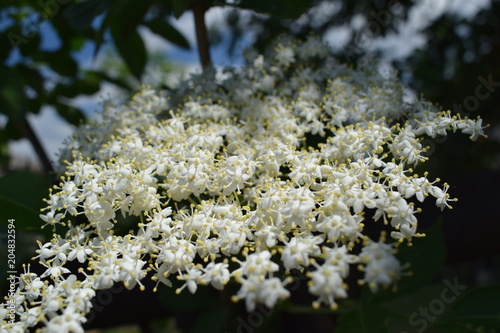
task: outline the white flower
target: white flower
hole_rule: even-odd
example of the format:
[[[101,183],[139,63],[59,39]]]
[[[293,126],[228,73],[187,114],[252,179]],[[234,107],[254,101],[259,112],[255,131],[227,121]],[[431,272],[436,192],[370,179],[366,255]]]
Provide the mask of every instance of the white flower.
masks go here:
[[[284,220],[293,227],[298,226],[304,228],[308,222],[313,209],[315,205],[315,201],[312,197],[312,192],[305,187],[302,187],[297,189],[291,189],[289,194],[287,198],[287,202],[284,208],[280,211],[283,216]]]
[[[318,244],[322,243],[321,237],[310,237],[301,239],[297,238],[292,238],[286,245],[281,255],[281,259],[283,262],[286,270],[297,269],[302,269],[309,266],[310,262],[309,258],[312,254],[316,256],[321,252]]]
[[[85,214],[91,222],[96,225],[99,229],[108,229],[112,228],[113,224],[111,220],[115,218],[115,213],[112,206],[109,202],[104,201],[100,202],[88,200],[84,206],[85,210]]]
[[[462,129],[462,133],[466,134],[470,134],[470,138],[472,141],[476,141],[479,136],[485,136],[483,129],[487,127],[486,126],[482,126],[482,120],[483,119],[479,118],[475,121],[470,119],[467,119],[465,123],[460,124],[458,127]]]
[[[201,277],[203,273],[203,272],[195,267],[191,267],[193,268],[187,268],[186,273],[188,274],[180,274],[178,279],[186,281],[186,283],[175,291],[178,295],[186,286],[193,295],[196,291],[199,283],[203,283],[204,282]]]
[[[417,235],[416,230],[417,230],[417,226],[416,224],[410,225],[412,224],[403,224],[399,229],[399,231],[393,231],[391,232],[391,236],[393,239],[401,241],[405,239],[409,241],[411,241],[411,239]]]
[[[75,259],[76,258],[80,263],[84,263],[89,255],[90,255],[94,252],[90,247],[89,249],[88,245],[85,246],[78,244],[73,247],[73,249],[69,252],[68,256],[68,260],[71,261]]]
[[[365,267],[365,278],[361,281],[368,283],[368,285],[372,291],[377,291],[380,285],[386,287],[390,285],[399,279],[401,275],[401,264],[395,257],[391,256],[387,256],[377,260],[373,260],[369,262]]]
[[[135,259],[125,254],[124,254],[119,264],[117,265],[119,270],[118,279],[124,282],[124,286],[130,290],[134,288],[136,284],[140,285],[142,290],[144,288],[140,282],[146,275],[146,270],[142,267],[147,263],[144,261],[139,259]]]
[[[451,199],[449,194],[447,192],[449,188],[448,184],[444,184],[444,190],[436,186],[432,186],[430,189],[430,194],[436,198],[436,206],[437,206],[442,210],[445,208],[451,208],[451,207],[448,203],[449,201],[454,202],[452,201],[457,201],[457,199]]]
[[[402,268],[400,263],[394,255],[394,250],[393,246],[384,243],[380,241],[381,242],[372,242],[369,244],[364,246],[359,256],[361,261],[367,265],[364,267],[365,275],[361,282],[367,283],[372,291],[377,291],[380,285],[386,287],[398,280],[400,277]]]
[[[312,304],[317,309],[322,302],[328,305],[333,309],[337,308],[336,300],[348,297],[346,290],[347,286],[343,283],[343,279],[336,265],[325,264],[321,266],[317,266],[318,269],[309,274],[311,280],[308,285],[309,287],[309,291],[314,295],[319,296],[318,300]]]
[[[331,248],[327,247],[323,247],[323,253],[325,258],[324,259],[326,264],[336,266],[336,268],[342,277],[345,278],[349,275],[349,264],[357,263],[359,259],[356,255],[350,254],[348,249],[345,245],[341,245],[343,246]]]
[[[67,306],[62,312],[61,316],[56,316],[47,322],[47,332],[66,332],[83,333],[84,331],[82,324],[87,321],[85,317],[78,310],[71,306]]]
[[[269,248],[273,247],[274,246],[278,243],[278,239],[277,238],[279,233],[279,229],[273,226],[264,226],[258,230],[254,233],[257,238],[264,244]]]
[[[63,275],[63,274],[70,273],[69,269],[63,266],[63,264],[59,259],[55,258],[55,259],[47,261],[41,261],[40,263],[47,268],[45,272],[39,277],[43,278],[49,276],[56,278],[57,278]]]
[[[244,155],[240,155],[238,156],[230,156],[227,158],[218,166],[220,175],[218,178],[220,183],[219,186],[221,188],[224,195],[228,195],[235,191],[239,191],[245,187],[245,183],[247,183],[253,175],[256,163]]]
[[[261,279],[257,276],[250,276],[249,278],[241,279],[241,287],[235,296],[235,299],[245,299],[246,307],[248,311],[252,311],[255,309],[256,303],[263,303],[269,308],[273,308],[277,301],[286,298],[290,295],[289,291],[284,288],[288,281],[282,282],[279,278]]]
[[[201,279],[205,281],[209,281],[210,284],[215,288],[221,291],[228,282],[229,282],[230,278],[230,272],[228,268],[229,265],[225,263],[220,263],[210,262],[207,266],[202,269],[204,273]]]
[[[196,249],[194,245],[190,242],[182,239],[178,239],[172,235],[164,245],[160,247],[160,252],[157,257],[156,261],[164,266],[164,270],[169,273],[175,273],[179,271],[185,270],[192,262],[196,254]]]
[[[47,225],[56,226],[54,225],[59,224],[64,215],[63,213],[57,213],[56,215],[55,211],[51,211],[45,214],[40,214],[39,217],[45,222],[46,222],[44,226]]]
[[[362,236],[361,232],[363,225],[361,224],[362,218],[358,215],[352,215],[349,213],[340,213],[342,214],[322,215],[318,218],[318,223],[315,229],[326,234],[328,239],[332,242],[340,241],[343,243],[354,241]]]
[[[107,289],[113,286],[115,281],[118,281],[118,275],[119,271],[117,270],[118,256],[116,252],[112,252],[107,254],[103,254],[100,258],[99,262],[95,263],[96,268],[96,272],[93,277],[93,285],[95,289]]]
[[[260,252],[251,254],[247,256],[246,260],[242,262],[238,261],[242,267],[232,273],[239,279],[240,275],[259,277],[263,278],[267,273],[271,273],[275,272],[279,270],[279,266],[275,263],[271,261],[271,253],[266,250]]]
[[[20,287],[23,291],[23,293],[29,301],[33,302],[41,295],[44,286],[44,282],[38,277],[33,273],[30,273],[21,275],[20,283]]]
[[[42,260],[45,261],[54,257],[61,261],[66,261],[67,257],[66,253],[67,253],[69,249],[71,244],[69,242],[67,243],[62,239],[58,238],[58,239],[51,241],[53,242],[48,242],[42,245],[39,241],[38,244],[40,249],[35,251],[38,253],[38,257]]]
[[[406,160],[410,164],[419,164],[417,163],[426,159],[423,155],[423,147],[418,140],[415,135],[410,125],[401,132],[394,139],[394,141],[391,145],[391,149],[393,153],[396,158],[400,158]]]
[[[276,59],[279,64],[283,67],[288,67],[293,63],[295,62],[295,54],[292,48],[293,47],[286,47],[280,44],[277,48],[277,52],[275,56]]]
[[[32,327],[36,326],[37,323],[44,310],[41,306],[37,306],[37,307],[30,308],[29,310],[21,314],[20,319],[22,322],[26,323],[27,328],[28,327]]]

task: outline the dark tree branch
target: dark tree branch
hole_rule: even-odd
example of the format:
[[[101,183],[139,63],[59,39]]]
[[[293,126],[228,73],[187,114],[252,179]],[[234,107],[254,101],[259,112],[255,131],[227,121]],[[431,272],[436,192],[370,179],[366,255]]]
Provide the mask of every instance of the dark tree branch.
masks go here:
[[[198,0],[193,3],[192,8],[194,14],[195,26],[197,41],[198,50],[201,64],[204,69],[212,65],[211,64],[209,46],[208,35],[205,22],[205,16],[206,8],[202,0]]]
[[[41,143],[38,137],[31,126],[27,118],[24,116],[19,120],[18,125],[22,133],[28,138],[34,149],[41,163],[45,173],[52,173],[54,170],[46,152]]]

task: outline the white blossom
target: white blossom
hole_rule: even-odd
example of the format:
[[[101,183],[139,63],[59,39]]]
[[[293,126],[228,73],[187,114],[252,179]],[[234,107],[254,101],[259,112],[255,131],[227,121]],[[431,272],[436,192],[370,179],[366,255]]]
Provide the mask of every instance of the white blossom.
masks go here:
[[[450,208],[449,185],[416,173],[409,167],[420,166],[429,158],[422,139],[457,131],[476,139],[484,134],[481,119],[473,120],[441,111],[428,102],[417,99],[409,110],[403,96],[405,89],[393,74],[383,78],[373,64],[355,69],[335,62],[319,39],[310,37],[302,43],[284,37],[264,55],[247,53],[250,62],[246,67],[228,69],[221,75],[212,70],[193,76],[169,95],[145,87],[122,107],[111,101],[103,102],[102,119],[80,126],[61,153],[61,181],[52,188],[46,202],[47,206],[40,216],[42,224],[55,230],[54,239],[40,244],[35,257],[46,270],[39,275],[25,270],[15,293],[17,320],[14,324],[8,323],[5,303],[0,306],[0,332],[23,332],[38,325],[48,332],[80,332],[97,290],[110,288],[117,282],[128,288],[144,288],[143,279],[149,278],[170,288],[176,279],[185,283],[176,291],[196,293],[203,285],[222,291],[231,280],[241,287],[231,299],[244,301],[249,312],[259,303],[271,308],[292,294],[287,288],[292,277],[282,278],[281,272],[292,275],[298,270],[307,271],[309,292],[316,297],[313,306],[327,305],[334,309],[348,296],[346,280],[356,266],[364,275],[360,282],[365,283],[374,291],[394,284],[405,274],[396,254],[396,247],[423,235],[419,233],[419,203],[434,197],[439,208]],[[387,224],[389,239],[383,233],[379,241],[370,240],[364,231],[367,224]],[[75,259],[82,265],[80,281],[65,265]],[[122,227],[133,229],[126,235],[114,232]]]

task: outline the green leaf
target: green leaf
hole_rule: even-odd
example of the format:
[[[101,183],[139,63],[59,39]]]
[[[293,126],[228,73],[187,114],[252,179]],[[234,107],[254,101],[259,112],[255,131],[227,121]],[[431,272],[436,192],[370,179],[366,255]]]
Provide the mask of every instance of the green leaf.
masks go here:
[[[111,12],[111,11],[106,14],[102,23],[98,30],[96,32],[94,40],[95,44],[95,48],[93,56],[95,60],[97,56],[104,40],[104,37],[106,32],[110,26],[112,19],[113,15],[109,13]]]
[[[19,119],[27,113],[27,100],[24,94],[25,79],[19,75],[19,72],[15,68],[0,67],[0,77],[2,78],[0,82],[0,113],[4,114],[13,119]]]
[[[85,117],[82,111],[74,107],[59,102],[55,104],[55,105],[57,113],[64,119],[71,124],[76,126],[80,125],[85,118]]]
[[[479,331],[474,327],[471,325],[455,323],[451,323],[443,324],[438,323],[437,322],[436,327],[441,328],[441,332],[446,333],[452,332],[455,333],[472,333],[485,332],[483,331]]]
[[[17,171],[8,174],[0,178],[0,194],[11,199],[21,203],[35,210],[38,210],[46,205],[42,199],[47,197],[51,183],[46,177],[26,171]]]
[[[71,39],[69,43],[72,50],[81,50],[85,44],[87,40],[83,37],[78,37]]]
[[[135,32],[127,38],[122,38],[116,31],[113,35],[118,52],[133,75],[140,81],[147,61],[147,56],[145,46],[143,41],[139,34]]]
[[[242,0],[237,6],[241,8],[249,9],[264,14],[274,17],[282,19],[290,19],[297,18],[313,5],[313,0],[272,0],[274,1],[266,0]]]
[[[19,91],[16,86],[11,86],[5,85],[0,87],[0,99],[3,99],[3,101],[0,105],[5,103],[8,106],[2,111],[6,111],[10,117],[18,118],[24,115],[27,110],[22,106],[26,106],[26,98],[23,93],[23,90],[19,89]]]
[[[398,258],[402,264],[408,263],[412,266],[408,269],[412,272],[412,276],[402,278],[397,284],[398,290],[404,292],[413,291],[431,282],[444,263],[446,252],[446,247],[444,237],[442,219],[433,226],[420,231],[426,234],[426,237],[414,239],[412,247],[404,244],[399,247]]]
[[[94,19],[101,14],[111,7],[112,7],[116,0],[89,0],[75,3],[69,6],[65,9],[63,13],[64,17],[68,20],[72,28],[76,30],[83,30],[90,27]]]
[[[15,68],[23,78],[25,78],[28,85],[34,89],[39,95],[43,95],[45,92],[44,83],[44,79],[38,70],[29,67],[23,64],[18,64]]]
[[[192,0],[172,0],[173,9],[175,17],[178,18],[188,9],[192,2]]]
[[[0,221],[5,224],[10,219],[16,219],[16,228],[24,230],[40,230],[43,223],[39,216],[40,213],[18,202],[16,202],[0,194]]]
[[[156,18],[156,19],[146,22],[145,21],[145,25],[153,32],[161,36],[167,40],[182,48],[186,49],[190,49],[189,43],[185,37],[176,29],[165,21],[165,20],[160,18]]]
[[[84,71],[83,75],[83,79],[76,80],[73,84],[74,89],[78,90],[79,94],[92,95],[100,91],[101,83],[101,82],[100,78],[92,74],[92,72]]]
[[[500,285],[479,288],[469,293],[455,303],[446,317],[442,319],[442,322],[449,325],[454,325],[459,324],[466,325],[470,324],[477,327],[482,327],[492,329],[500,329]]]
[[[339,319],[339,324],[334,333],[350,333],[354,332],[359,333],[387,333],[386,320],[388,314],[386,310],[379,306],[374,304],[364,305],[360,310],[343,315]]]
[[[143,22],[144,18],[150,7],[150,0],[142,0],[138,1],[134,0],[130,0],[126,1],[122,1],[119,6],[117,6],[113,14],[113,18],[114,22],[111,22],[111,25],[118,24],[122,37],[126,39],[129,36],[136,32],[138,26]]]
[[[43,223],[39,216],[41,207],[42,209],[45,205],[43,198],[47,197],[48,191],[51,184],[45,177],[25,171],[17,171],[0,178],[0,221],[6,224],[8,219],[16,219],[16,227],[27,230],[40,230]]]
[[[10,159],[9,156],[10,156],[8,146],[8,140],[9,138],[5,129],[0,129],[0,167],[7,165]]]
[[[9,35],[10,31],[3,31],[0,35],[0,58],[2,59],[6,59],[8,58],[10,53],[13,49],[14,48],[13,43],[16,45],[17,41],[9,39]],[[12,33],[10,36],[12,37]]]
[[[33,60],[40,63],[48,66],[59,74],[63,76],[75,77],[78,72],[78,65],[74,59],[68,55],[68,51],[62,48],[58,50],[53,52],[38,52],[32,56]]]
[[[229,309],[219,306],[213,306],[203,311],[201,315],[197,318],[195,327],[189,333],[216,333],[223,332],[227,318],[229,313]]]
[[[463,287],[461,283],[453,278],[447,278],[440,283],[425,286],[412,293],[407,294],[380,305],[392,315],[388,319],[388,326],[393,328],[398,327],[397,332],[427,331],[432,332],[437,329],[437,321],[441,315],[451,309],[451,303],[455,301],[456,297],[452,292],[462,292]],[[450,290],[450,286],[457,283],[457,290]]]
[[[41,43],[41,38],[39,33],[37,33],[37,34],[28,38],[27,39],[26,43],[19,45],[19,48],[24,55],[29,56],[39,51]]]
[[[133,75],[140,81],[147,61],[147,56],[145,46],[143,41],[139,34],[136,31],[126,38],[122,37],[119,31],[112,29],[112,33],[115,43],[118,52]]]
[[[7,137],[11,140],[19,140],[23,138],[24,138],[24,134],[20,129],[19,124],[17,119],[9,118],[6,125],[5,129]]]

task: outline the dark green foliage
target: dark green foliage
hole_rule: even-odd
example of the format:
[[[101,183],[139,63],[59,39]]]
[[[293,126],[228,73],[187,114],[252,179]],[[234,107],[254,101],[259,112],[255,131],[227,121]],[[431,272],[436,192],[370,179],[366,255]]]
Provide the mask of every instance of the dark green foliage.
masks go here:
[[[496,285],[475,289],[456,302],[447,316],[443,318],[443,327],[449,327],[454,329],[460,327],[466,328],[469,327],[480,327],[488,329],[500,330],[500,286]]]
[[[39,230],[44,222],[39,218],[40,210],[46,206],[42,199],[48,197],[48,191],[52,184],[46,178],[26,171],[19,171],[0,178],[0,223],[7,224],[8,219],[16,218],[16,228],[20,230]]]

